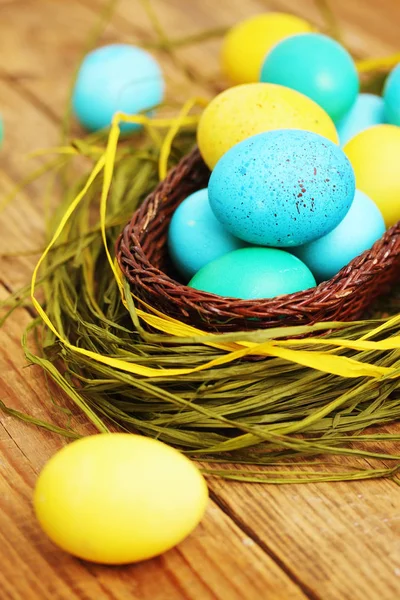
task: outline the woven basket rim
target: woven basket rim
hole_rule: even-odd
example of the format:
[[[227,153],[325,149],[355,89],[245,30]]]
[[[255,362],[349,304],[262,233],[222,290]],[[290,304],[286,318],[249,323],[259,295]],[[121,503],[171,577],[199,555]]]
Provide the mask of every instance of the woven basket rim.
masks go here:
[[[192,288],[176,280],[158,266],[157,261],[152,259],[150,239],[155,240],[161,229],[165,253],[165,231],[169,222],[168,215],[163,214],[168,206],[170,217],[173,211],[168,204],[171,197],[178,194],[184,196],[183,186],[201,189],[209,176],[209,171],[202,160],[198,149],[194,148],[167,176],[146,199],[122,231],[116,243],[116,255],[122,271],[136,291],[143,292],[138,294],[139,298],[146,302],[151,297],[162,300],[163,295],[173,304],[182,305],[182,315],[187,310],[208,313],[211,319],[215,317],[223,318],[240,314],[241,318],[249,318],[259,315],[262,319],[264,309],[276,313],[278,309],[284,317],[288,308],[293,317],[294,305],[302,315],[312,314],[323,320],[324,305],[337,301],[338,305],[345,298],[355,293],[356,288],[361,294],[363,286],[367,295],[375,277],[383,277],[388,268],[397,269],[400,255],[400,221],[392,227],[369,249],[365,251],[340,270],[334,277],[315,286],[302,291],[273,297],[246,300],[222,296]],[[193,175],[195,183],[187,185]],[[379,294],[371,291],[371,297]],[[168,313],[168,301],[165,306]]]

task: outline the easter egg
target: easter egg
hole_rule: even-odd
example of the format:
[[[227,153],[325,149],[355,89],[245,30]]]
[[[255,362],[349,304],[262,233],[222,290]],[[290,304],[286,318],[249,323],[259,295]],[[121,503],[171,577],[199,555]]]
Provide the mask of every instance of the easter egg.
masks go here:
[[[204,479],[194,464],[176,450],[158,441],[131,434],[118,433],[94,435],[80,439],[64,447],[51,458],[39,475],[34,492],[34,508],[41,527],[56,544],[66,551],[82,559],[105,564],[122,564],[143,560],[157,555],[171,548],[180,542],[196,527],[203,515],[207,504],[208,492]]]
[[[348,112],[340,120],[336,122],[336,127],[338,132],[340,143],[343,146],[353,137],[357,134],[372,126],[385,123],[385,108],[383,99],[377,95],[366,93],[362,93],[357,96],[356,101]]]
[[[324,35],[315,33],[297,35],[286,39],[275,46],[266,57],[262,67],[260,81],[278,84],[292,88],[310,97],[322,107],[335,120],[341,118],[351,107],[355,101],[359,90],[359,80],[357,70],[350,54],[336,41]]]
[[[162,102],[164,93],[164,83],[160,67],[154,58],[143,49],[126,44],[112,44],[98,48],[87,54],[82,63],[79,70],[73,92],[72,104],[75,115],[83,127],[90,131],[95,131],[110,126],[114,114],[119,111],[133,115],[141,112],[150,110]],[[121,131],[134,131],[141,127],[137,124],[122,123]]]
[[[338,143],[338,136],[333,122],[324,110],[310,99],[294,90],[273,84],[259,83],[249,83],[227,89],[215,97],[209,104],[201,115],[197,135],[198,146],[204,160],[209,167],[213,168],[222,155],[239,142],[249,137],[269,130],[284,129],[298,129],[312,131]]]
[[[299,33],[312,31],[312,26],[305,20],[290,14],[272,12],[253,16],[235,25],[228,31],[223,40],[221,52],[222,69],[226,76],[235,84],[258,82],[262,63],[267,53],[276,43],[289,36]]]
[[[233,251],[213,261],[199,270],[189,283],[190,287],[222,296],[244,299],[271,298],[279,295],[293,293],[307,289],[316,285],[315,279],[306,265],[300,260],[288,252],[282,250],[270,248],[249,247]]]
[[[342,150],[330,141],[314,133],[298,130],[279,130],[256,135],[243,141],[232,148],[220,159],[213,171],[209,183],[209,195],[210,205],[217,218],[233,235],[253,244],[269,246],[286,247],[299,245],[320,237],[333,229],[344,218],[354,198],[355,188],[353,169]]]
[[[400,145],[400,127],[388,124],[384,124],[370,128],[353,137],[343,148],[351,163],[355,173],[357,190],[359,189],[369,196],[377,205],[384,218],[386,227],[390,227],[400,220],[400,171],[399,167]]]
[[[387,122],[395,125],[400,126],[400,62],[391,72],[386,80],[383,93],[384,99]]]
[[[292,252],[306,264],[319,282],[330,279],[353,259],[372,246],[385,232],[384,220],[376,204],[362,192],[357,190],[352,204],[347,214],[338,226],[325,236],[299,247],[293,249]]]
[[[192,194],[183,201],[175,211],[171,220],[168,236],[168,244],[169,254],[175,266],[187,281],[202,267],[209,262],[233,250],[243,247],[245,243],[229,233],[216,218],[210,207],[207,188]]]

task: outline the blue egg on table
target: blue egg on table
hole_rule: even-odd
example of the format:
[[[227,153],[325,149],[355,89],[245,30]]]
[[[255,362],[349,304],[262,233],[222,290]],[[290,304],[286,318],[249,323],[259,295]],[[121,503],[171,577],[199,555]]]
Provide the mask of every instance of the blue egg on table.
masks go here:
[[[298,292],[315,286],[316,282],[309,268],[300,260],[288,252],[278,249],[254,247],[247,247],[230,252],[209,263],[197,272],[188,285],[193,288],[226,297],[245,299],[271,298],[276,296]]]
[[[260,81],[282,85],[296,90],[311,98],[324,109],[334,121],[342,117],[351,107],[355,101],[359,90],[359,79],[357,70],[353,59],[346,49],[333,39],[318,33],[310,33],[292,36],[285,39],[276,45],[266,56],[260,74]]]
[[[218,219],[233,235],[255,245],[285,247],[301,245],[326,234],[339,224],[346,214],[353,200],[355,191],[355,180],[352,166],[340,147],[323,137],[311,132],[287,129],[265,132],[246,139],[234,146],[222,156],[214,168],[209,183],[209,198],[211,208]]]
[[[162,102],[164,94],[164,82],[161,70],[156,60],[147,52],[140,48],[126,44],[111,44],[94,50],[85,57],[80,67],[74,88],[72,102],[74,113],[83,127],[90,131],[96,131],[110,126],[114,114],[118,111],[133,115],[143,111],[148,112]],[[121,124],[121,131],[134,131],[141,127],[136,124]]]
[[[216,218],[210,207],[207,189],[202,189],[190,195],[178,206],[172,217],[168,234],[168,243],[169,255],[177,270],[187,281],[192,278],[194,274],[206,264],[223,255],[246,245],[246,243],[230,234]]]
[[[394,125],[400,126],[400,62],[390,73],[385,83],[383,94],[384,99],[387,122]]]
[[[318,282],[330,279],[352,260],[373,245],[385,233],[385,225],[383,217],[375,203],[364,193],[357,190],[352,204],[347,214],[338,226],[326,235],[312,242],[290,250],[309,267]]]
[[[384,99],[379,96],[367,93],[360,93],[352,107],[343,118],[336,122],[336,126],[340,141],[342,147],[357,134],[373,126],[382,124],[386,122]]]

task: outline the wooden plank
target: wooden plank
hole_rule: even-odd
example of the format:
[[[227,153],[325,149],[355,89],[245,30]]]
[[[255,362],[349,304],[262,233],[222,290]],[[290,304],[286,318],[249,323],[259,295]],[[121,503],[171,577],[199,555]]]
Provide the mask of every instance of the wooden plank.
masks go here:
[[[21,4],[6,6],[2,12],[2,35],[0,39],[0,78],[13,83],[31,101],[56,123],[63,116],[72,78],[75,68],[83,53],[89,37],[98,18],[97,11],[75,1],[66,3],[62,0],[39,0],[40,10],[37,9],[38,0],[21,0]],[[151,32],[138,27],[133,32],[130,24],[123,26],[119,21],[115,24],[110,23],[97,43],[104,44],[116,42],[137,43],[151,39]],[[157,57],[163,56],[163,71],[168,83],[169,100],[182,102],[188,97],[188,80],[165,54],[154,52]],[[191,85],[193,94],[199,93],[201,88],[193,81]]]
[[[5,128],[4,141],[1,151],[1,163],[0,172],[6,173],[8,177],[15,181],[19,181],[52,157],[51,155],[40,159],[30,158],[29,154],[42,148],[49,148],[59,144],[59,126],[50,120],[40,107],[36,107],[16,89],[11,82],[0,79],[0,108]],[[27,189],[33,199],[40,197],[44,190],[43,181],[32,183]]]
[[[234,484],[227,486],[222,482],[215,480],[210,484],[219,504],[262,546],[266,545],[270,553],[290,570],[293,575],[317,597],[327,600],[378,600],[394,600],[400,593],[400,487],[386,480],[327,484],[292,485],[272,486]]]
[[[374,0],[330,0],[329,4],[341,31],[346,45],[353,51],[363,56],[382,56],[399,50],[398,25],[400,21],[400,4],[391,0],[381,0],[378,5]],[[300,3],[295,3],[290,0],[277,0],[261,2],[259,3],[265,5],[273,5],[274,7],[293,12],[311,20],[321,22],[321,17],[314,19],[317,13],[317,2],[313,0],[304,0]]]
[[[0,105],[5,124],[5,134],[0,172],[0,204],[15,188],[16,184],[33,171],[54,157],[50,155],[39,159],[29,158],[29,154],[41,147],[47,148],[57,145],[59,140],[59,128],[41,109],[34,106],[9,82],[0,80]],[[6,254],[19,254],[39,249],[43,244],[45,206],[43,200],[49,180],[46,176],[28,185],[23,191],[18,193],[0,214],[0,226],[2,234],[0,238],[0,279],[10,289],[15,290],[27,284],[38,255],[3,256]],[[54,197],[52,203],[57,202],[58,198]]]
[[[141,600],[158,600],[192,598],[196,600],[227,599],[242,600],[244,589],[250,598],[263,600],[266,594],[273,599],[285,598],[299,600],[306,597],[269,556],[211,501],[202,523],[188,539],[162,557],[138,565],[119,568],[110,568],[87,564],[72,558],[56,548],[40,531],[31,509],[31,494],[37,474],[53,453],[66,442],[63,438],[26,425],[18,420],[0,415],[0,454],[1,458],[0,485],[0,552],[2,567],[0,574],[0,597],[27,600],[74,599],[89,598],[94,600],[131,598]],[[37,367],[27,369],[19,345],[21,328],[29,323],[31,317],[21,308],[0,332],[0,387],[3,401],[17,409],[29,412],[37,417],[65,427],[67,418],[50,400],[43,375]],[[93,430],[79,417],[72,422],[83,434]],[[67,405],[58,393],[54,399],[59,404]]]

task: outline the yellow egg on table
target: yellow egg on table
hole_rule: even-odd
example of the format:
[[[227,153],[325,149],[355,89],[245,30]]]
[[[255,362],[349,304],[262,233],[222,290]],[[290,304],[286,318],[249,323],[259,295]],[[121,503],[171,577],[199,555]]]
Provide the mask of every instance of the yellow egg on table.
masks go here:
[[[386,227],[390,227],[400,220],[400,170],[399,166],[400,148],[400,127],[393,125],[378,125],[361,132],[350,140],[343,148],[353,167],[355,174],[357,188],[369,196],[376,204],[380,210],[385,221]]]
[[[34,495],[34,507],[41,527],[56,544],[66,551],[82,559],[105,564],[122,564],[144,560],[164,552],[179,543],[197,526],[205,511],[208,499],[208,493],[205,480],[192,462],[176,450],[158,441],[132,434],[116,433],[90,436],[71,443],[55,454],[45,466],[38,478]]]
[[[290,14],[273,12],[264,14],[259,14],[249,18],[237,24],[228,31],[224,38],[221,53],[222,70],[232,82],[236,84],[259,81],[260,72],[264,58],[271,48],[282,40],[290,36],[301,33],[308,33],[314,30],[311,24],[303,19]]]
[[[206,164],[212,169],[221,157],[233,146],[241,141],[259,133],[271,130],[284,129],[297,129],[311,131],[338,143],[338,136],[334,123],[326,112],[310,98],[292,89],[280,85],[265,83],[249,83],[230,88],[217,95],[208,105],[201,116],[198,128],[197,139],[199,149]]]

